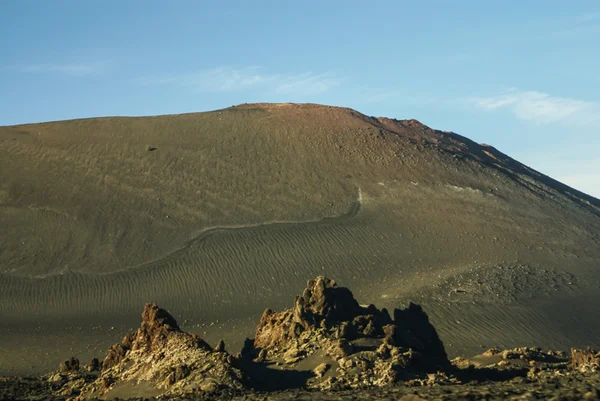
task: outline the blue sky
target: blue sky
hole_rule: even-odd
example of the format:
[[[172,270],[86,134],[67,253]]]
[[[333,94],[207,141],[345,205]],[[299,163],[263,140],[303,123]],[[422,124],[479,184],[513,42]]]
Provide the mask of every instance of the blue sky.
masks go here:
[[[312,102],[352,107],[368,115],[417,119],[434,128],[453,131],[493,146],[528,165],[596,197],[600,197],[600,1],[399,1],[310,1],[296,2],[274,1],[53,1],[7,0],[0,1],[0,125],[108,115],[150,115],[210,110],[247,102]]]

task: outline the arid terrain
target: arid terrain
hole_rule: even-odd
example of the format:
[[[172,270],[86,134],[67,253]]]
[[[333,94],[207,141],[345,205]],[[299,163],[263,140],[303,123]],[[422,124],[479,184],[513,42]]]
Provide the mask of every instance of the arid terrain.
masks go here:
[[[407,308],[390,311],[372,304],[361,306],[350,290],[323,276],[308,281],[301,295],[296,296],[292,307],[282,311],[264,310],[252,338],[246,338],[240,352],[232,352],[222,339],[213,347],[196,334],[183,331],[171,313],[154,304],[146,304],[142,312],[140,328],[125,335],[120,343],[112,345],[102,359],[93,358],[86,365],[74,356],[60,363],[58,370],[37,378],[0,377],[0,399],[22,400],[58,399],[77,401],[101,399],[177,399],[196,400],[269,399],[273,400],[294,399],[417,399],[535,399],[546,398],[600,400],[600,353],[592,349],[571,349],[570,353],[526,347],[503,350],[491,348],[476,356],[449,360],[443,342],[421,306],[410,302]]]
[[[176,316],[180,328],[214,345],[223,337],[230,350],[241,350],[245,337],[252,337],[265,307],[283,311],[310,278],[324,274],[351,289],[360,304],[374,303],[382,309],[406,308],[411,301],[422,306],[443,342],[449,358],[477,355],[491,348],[537,347],[559,351],[600,345],[600,201],[528,168],[491,146],[475,143],[459,134],[431,129],[417,121],[369,117],[349,109],[308,104],[246,104],[212,112],[137,118],[113,117],[0,127],[0,376],[38,376],[54,370],[73,355],[84,361],[105,355],[108,348],[138,326],[140,309],[145,303],[156,303]],[[305,397],[300,393],[281,393],[280,397]]]

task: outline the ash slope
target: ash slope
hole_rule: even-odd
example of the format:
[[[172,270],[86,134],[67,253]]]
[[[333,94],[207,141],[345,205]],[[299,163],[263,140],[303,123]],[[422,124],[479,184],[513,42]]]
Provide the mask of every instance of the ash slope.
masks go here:
[[[568,187],[525,166],[489,146],[477,144],[456,134],[433,130],[416,121],[368,117],[349,109],[315,105],[251,104],[205,113],[153,117],[87,119],[0,128],[0,243],[0,316],[6,324],[1,337],[12,353],[0,357],[2,368],[20,352],[31,356],[22,363],[42,370],[75,353],[85,358],[91,335],[101,349],[115,340],[102,331],[114,325],[115,315],[135,323],[139,304],[155,301],[189,321],[225,326],[260,315],[265,305],[284,309],[287,294],[316,274],[336,276],[343,285],[355,288],[358,300],[381,299],[382,306],[392,308],[413,299],[427,308],[451,355],[483,345],[505,347],[528,344],[554,348],[597,344],[598,322],[594,322],[594,302],[600,301],[600,201]],[[75,348],[67,355],[57,352],[39,361],[33,343],[64,341],[67,334]],[[91,330],[92,323],[104,318],[107,324]],[[66,325],[80,331],[64,334]]]
[[[488,146],[482,146],[456,134],[432,130],[414,120],[401,121],[370,118],[348,109],[311,105],[244,105],[214,112],[143,118],[99,118],[0,128],[2,144],[2,187],[0,191],[5,248],[0,261],[3,272],[21,276],[40,275],[69,271],[104,273],[139,265],[165,256],[205,227],[254,224],[270,221],[302,221],[343,214],[354,199],[357,187],[379,199],[384,191],[372,189],[380,182],[403,192],[405,185],[413,183],[441,193],[448,189],[493,197],[520,207],[511,215],[526,214],[529,209],[539,209],[539,216],[559,220],[553,224],[537,221],[528,222],[524,229],[542,225],[555,230],[567,220],[588,235],[599,225],[597,219],[590,220],[589,215],[600,216],[600,201],[539,174]],[[421,222],[424,226],[444,211],[427,209],[428,218]],[[32,241],[31,223],[39,243]],[[567,232],[560,237],[575,237]],[[401,198],[397,193],[387,197]]]

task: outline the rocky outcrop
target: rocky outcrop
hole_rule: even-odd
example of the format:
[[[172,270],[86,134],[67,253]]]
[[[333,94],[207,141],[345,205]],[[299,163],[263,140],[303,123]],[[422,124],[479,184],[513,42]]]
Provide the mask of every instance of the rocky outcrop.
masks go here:
[[[256,361],[273,363],[290,368],[300,363],[306,366],[315,365],[313,378],[308,386],[323,388],[356,387],[387,384],[422,373],[448,369],[450,365],[442,343],[421,307],[414,304],[403,310],[395,310],[393,320],[386,309],[378,309],[374,305],[360,306],[348,288],[338,287],[334,281],[321,276],[309,282],[301,296],[296,297],[293,308],[276,313],[269,309],[265,310],[258,325],[252,349],[247,346],[244,354]]]
[[[62,373],[66,373],[75,372],[79,370],[80,368],[80,364],[79,360],[73,357],[71,357],[71,358],[65,361],[60,363],[59,368],[59,372]]]
[[[591,348],[588,348],[584,350],[578,349],[571,349],[571,368],[578,371],[582,372],[591,372],[600,371],[600,351],[597,351]]]
[[[95,358],[83,367],[75,357],[61,363],[59,371],[45,377],[45,382],[57,396],[78,399],[100,398],[159,397],[205,398],[213,396],[218,389],[221,396],[248,389],[271,390],[298,388],[338,390],[386,386],[401,381],[408,386],[425,386],[456,384],[467,381],[506,380],[518,378],[530,380],[554,380],[570,364],[577,375],[597,372],[600,354],[593,350],[572,350],[570,360],[564,353],[524,347],[505,350],[492,349],[472,358],[458,358],[449,363],[443,344],[422,308],[412,302],[407,308],[394,310],[391,316],[386,309],[378,309],[375,305],[361,306],[348,289],[337,286],[334,281],[321,276],[308,282],[301,296],[296,297],[293,308],[279,312],[267,309],[260,319],[254,339],[246,339],[241,353],[235,356],[229,354],[222,339],[214,349],[195,334],[183,332],[169,313],[153,304],[145,304],[140,328],[124,337],[122,342],[111,347],[102,362]]]
[[[126,336],[121,343],[111,347],[101,365],[101,370],[97,379],[86,386],[81,393],[81,397],[112,397],[129,390],[139,394],[142,388],[142,396],[177,395],[190,395],[198,392],[211,391],[224,388],[233,389],[241,389],[245,387],[242,373],[232,365],[232,357],[224,351],[224,343],[219,351],[214,350],[197,335],[181,331],[176,321],[168,312],[154,304],[146,304],[143,311],[141,327],[137,331]]]

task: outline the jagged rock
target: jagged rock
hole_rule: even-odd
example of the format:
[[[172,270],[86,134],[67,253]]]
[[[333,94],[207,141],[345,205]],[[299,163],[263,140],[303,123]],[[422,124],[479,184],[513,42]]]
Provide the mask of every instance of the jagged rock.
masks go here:
[[[116,344],[111,346],[108,351],[106,356],[102,363],[103,369],[109,369],[118,364],[122,361],[130,347],[126,346],[122,344]],[[127,342],[124,338],[123,343]]]
[[[264,348],[272,347],[299,337],[304,331],[313,331],[320,328],[327,330],[334,330],[336,337],[351,339],[359,333],[363,335],[377,335],[382,333],[382,326],[391,323],[391,318],[385,309],[380,311],[373,304],[366,308],[360,306],[348,288],[337,287],[336,282],[319,275],[315,280],[309,281],[303,295],[296,297],[293,308],[276,314],[270,308],[264,311],[257,329],[254,346]],[[367,334],[363,333],[367,329]]]
[[[571,367],[573,370],[577,370],[581,372],[595,371],[600,370],[600,353],[591,348],[588,348],[584,350],[576,349],[571,349]]]
[[[347,356],[353,353],[354,349],[353,345],[348,341],[344,339],[342,339],[331,342],[329,346],[326,350],[326,354],[330,356],[336,360]]]
[[[92,358],[86,367],[88,372],[93,372],[100,371],[101,369],[101,364],[98,358]]]
[[[221,339],[215,348],[215,351],[220,352],[226,352],[225,345],[225,344],[224,340]]]
[[[246,356],[252,352],[254,348],[254,341],[253,339],[245,338],[244,343],[242,349],[240,353],[240,357],[242,357]]]
[[[485,356],[493,356],[501,352],[496,348],[491,348],[487,350],[482,354]]]
[[[322,389],[357,388],[386,385],[402,380],[421,378],[423,384],[433,380],[423,375],[451,367],[442,343],[421,306],[411,304],[404,310],[394,309],[393,320],[386,309],[379,310],[374,305],[362,306],[355,300],[349,289],[337,287],[334,281],[321,276],[309,282],[302,296],[296,297],[293,308],[277,313],[269,309],[265,310],[259,322],[254,340],[246,339],[239,357],[234,358],[225,351],[225,343],[221,340],[214,350],[197,335],[183,332],[169,313],[153,304],[145,304],[140,328],[124,337],[121,343],[111,346],[101,365],[97,359],[88,364],[88,371],[100,369],[100,375],[65,374],[59,377],[57,394],[76,395],[81,398],[112,398],[140,385],[149,396],[162,397],[194,397],[195,393],[221,389],[240,390],[246,387],[251,379],[256,384],[271,378],[252,376],[275,372],[265,366],[276,365],[280,380],[289,380],[296,387],[298,378],[303,377],[301,386]],[[63,368],[79,370],[78,363],[69,360]],[[296,368],[296,363],[302,363],[304,367],[312,366],[314,370]]]
[[[286,365],[294,364],[306,358],[329,358],[337,363],[336,374],[321,382],[313,379],[309,383],[309,387],[327,388],[375,386],[385,385],[399,380],[407,370],[433,373],[450,367],[443,344],[421,307],[411,303],[406,310],[395,309],[393,321],[386,309],[379,310],[373,304],[366,307],[360,306],[348,289],[338,287],[334,281],[321,276],[309,281],[302,295],[296,298],[293,308],[277,313],[269,309],[265,310],[258,325],[252,351],[246,343],[244,352],[255,355],[258,351],[264,358],[255,359]]]
[[[267,353],[268,354],[266,349],[260,349],[257,356],[254,360],[256,362],[260,363],[265,361],[267,357]]]
[[[336,333],[336,337],[342,339],[352,340],[356,338],[357,334],[356,330],[353,325],[348,322],[342,322],[339,326]]]
[[[47,380],[51,383],[61,383],[65,381],[66,379],[67,378],[59,373],[55,373],[55,374],[50,375]]]
[[[80,366],[79,360],[73,357],[71,357],[71,358],[65,361],[60,363],[59,368],[59,372],[64,373],[75,372],[79,370]]]
[[[196,391],[210,391],[220,388],[242,389],[244,385],[242,373],[231,365],[231,356],[225,352],[212,350],[210,346],[195,334],[185,333],[179,327],[175,319],[166,311],[153,304],[146,304],[143,311],[141,327],[135,332],[125,336],[121,344],[112,346],[102,364],[102,369],[99,378],[84,388],[82,394],[86,397],[103,397],[110,398],[111,389],[117,385],[120,389],[144,383],[154,389],[154,395],[179,396],[192,394]]]
[[[445,370],[449,368],[450,364],[442,342],[434,327],[429,321],[427,314],[423,311],[422,307],[411,302],[405,310],[394,309],[394,323],[396,327],[394,331],[394,341],[399,345],[419,352],[419,362],[426,371],[433,372],[440,370]]]
[[[331,365],[327,363],[322,363],[314,369],[314,372],[317,378],[320,378],[324,376],[331,367]]]

